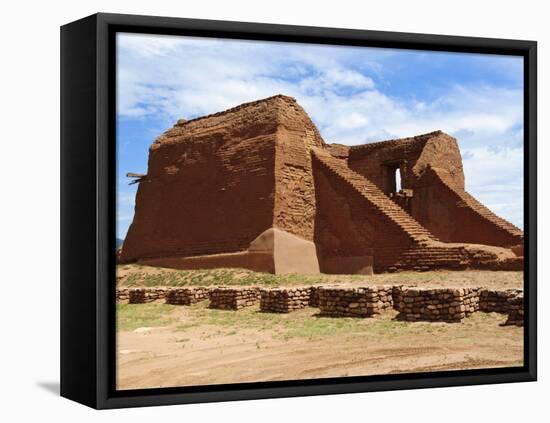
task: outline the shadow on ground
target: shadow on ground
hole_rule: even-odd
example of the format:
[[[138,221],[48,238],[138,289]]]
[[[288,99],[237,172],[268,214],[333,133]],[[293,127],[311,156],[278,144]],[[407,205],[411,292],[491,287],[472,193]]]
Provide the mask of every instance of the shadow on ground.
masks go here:
[[[36,385],[51,394],[58,396],[60,395],[60,383],[57,381],[52,381],[48,382],[37,382]]]

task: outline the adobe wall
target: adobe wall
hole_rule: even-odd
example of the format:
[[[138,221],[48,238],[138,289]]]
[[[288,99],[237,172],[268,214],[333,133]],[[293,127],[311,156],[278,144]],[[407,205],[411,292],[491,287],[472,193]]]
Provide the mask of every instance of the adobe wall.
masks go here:
[[[465,183],[461,156],[456,139],[440,131],[414,137],[350,147],[348,158],[348,166],[373,182],[387,195],[395,193],[395,167],[400,168],[402,193],[394,196],[394,201],[401,206],[436,237],[444,242],[482,244],[507,247],[523,244],[523,234],[521,230],[496,215],[465,191]]]
[[[310,149],[315,146],[323,146],[324,142],[317,129],[301,106],[298,105],[294,99],[284,98],[279,101],[284,102],[277,110],[279,126],[277,132],[275,167],[275,182],[274,226],[312,242],[314,233],[314,223],[316,206],[315,201],[315,192],[312,171]]]
[[[351,258],[363,257],[373,265],[369,257],[374,257],[374,265],[388,255],[397,256],[412,245],[411,240],[402,229],[393,222],[389,221],[379,210],[374,207],[356,190],[342,179],[332,175],[314,162],[314,173],[316,190],[317,210],[315,226],[315,242],[318,247],[318,253],[321,272],[326,273],[345,273],[350,271],[348,265]],[[340,261],[341,269],[336,265]],[[341,260],[337,258],[346,258]]]
[[[127,260],[182,255],[201,255],[232,252],[245,250],[253,239],[265,230],[272,226],[273,218],[275,183],[274,177],[275,157],[275,141],[278,124],[270,104],[260,103],[236,111],[199,119],[178,124],[154,142],[150,150],[147,176],[141,179],[136,198],[135,216],[124,243],[121,260]]]
[[[273,253],[268,253],[244,251],[240,252],[192,256],[188,257],[182,256],[171,256],[147,259],[139,259],[137,262],[144,265],[186,270],[193,269],[237,268],[245,268],[253,271],[275,273],[275,265]]]
[[[351,147],[349,151],[348,164],[351,169],[366,177],[374,183],[387,195],[396,191],[395,180],[395,169],[399,167],[401,178],[401,187],[407,189],[414,188],[416,180],[429,165],[441,167],[447,169],[452,176],[454,183],[458,186],[464,187],[464,177],[460,153],[456,140],[440,131],[409,138],[367,144]]]
[[[411,215],[443,242],[457,242],[481,244],[508,247],[523,243],[523,232],[503,219],[497,216],[464,190],[453,185],[446,171],[441,169],[428,168],[416,183],[411,201]]]

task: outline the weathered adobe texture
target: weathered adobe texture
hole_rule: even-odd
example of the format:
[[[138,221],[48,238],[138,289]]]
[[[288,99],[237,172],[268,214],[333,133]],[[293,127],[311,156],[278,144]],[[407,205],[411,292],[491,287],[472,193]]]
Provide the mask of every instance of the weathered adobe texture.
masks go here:
[[[183,268],[240,267],[275,273],[319,273],[319,266],[313,241],[314,233],[315,196],[310,153],[311,146],[323,146],[323,141],[316,128],[302,108],[290,97],[276,96],[263,100],[245,104],[223,112],[188,121],[179,122],[155,141],[150,149],[147,175],[139,179],[134,219],[126,237],[120,259],[124,261],[137,261],[154,265]]]
[[[201,301],[208,299],[209,289],[205,287],[191,287],[189,288],[172,288],[167,291],[165,297],[165,301],[167,304],[180,305],[190,305],[195,304]]]
[[[307,307],[310,305],[311,292],[311,287],[297,287],[295,288],[283,288],[261,289],[260,310],[264,312],[289,313],[289,312]]]
[[[239,267],[274,273],[345,273],[370,274],[376,271],[482,268],[497,269],[522,269],[523,232],[495,215],[464,190],[464,173],[456,140],[440,131],[416,137],[351,147],[326,144],[307,114],[293,98],[278,95],[186,122],[182,120],[156,140],[150,148],[147,174],[139,179],[134,218],[119,257],[120,262],[138,261],[145,264],[181,268]],[[403,190],[396,192],[395,171],[399,169]]]
[[[408,321],[432,321],[459,322],[464,318],[479,310],[479,288],[436,288],[432,289],[420,288],[407,288],[395,287],[393,293],[395,309],[401,312],[397,318]]]
[[[393,307],[393,299],[392,286],[370,286],[368,287],[320,287],[318,290],[319,301],[318,305],[321,315],[335,317],[370,317]]]
[[[252,306],[260,300],[260,289],[256,287],[239,288],[219,287],[210,290],[209,295],[210,304],[209,307],[214,309],[237,310],[246,307]]]

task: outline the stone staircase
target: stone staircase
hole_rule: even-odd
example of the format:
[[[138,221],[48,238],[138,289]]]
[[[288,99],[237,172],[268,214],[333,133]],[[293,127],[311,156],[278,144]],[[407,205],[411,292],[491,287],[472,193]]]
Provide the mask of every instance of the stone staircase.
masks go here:
[[[419,223],[401,207],[384,194],[377,186],[366,178],[355,172],[348,167],[345,161],[336,158],[321,149],[315,148],[312,152],[313,159],[334,176],[340,179],[352,187],[368,202],[383,215],[401,229],[409,237],[412,242],[424,245],[437,240],[430,232]]]
[[[312,153],[312,159],[321,169],[350,187],[365,200],[367,207],[376,209],[379,214],[389,221],[404,234],[408,237],[410,243],[395,243],[391,245],[382,245],[376,246],[374,256],[374,271],[416,270],[425,271],[435,268],[462,269],[469,267],[477,267],[490,268],[497,265],[495,254],[490,251],[484,251],[482,246],[473,254],[462,244],[449,244],[440,241],[402,208],[387,196],[373,183],[363,176],[350,169],[345,160],[336,158],[320,148],[313,148]]]

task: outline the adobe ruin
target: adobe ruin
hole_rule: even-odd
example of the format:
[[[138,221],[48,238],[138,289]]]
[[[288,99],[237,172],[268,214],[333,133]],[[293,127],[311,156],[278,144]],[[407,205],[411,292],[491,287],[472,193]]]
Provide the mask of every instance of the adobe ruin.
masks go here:
[[[194,268],[237,267],[273,273],[327,273],[366,274],[383,271],[480,268],[487,269],[523,269],[523,231],[495,214],[466,192],[461,156],[456,139],[440,131],[412,137],[349,147],[325,142],[303,108],[291,97],[277,95],[214,114],[190,120],[181,120],[154,141],[150,148],[147,174],[139,177],[134,218],[119,255],[120,261],[186,269]],[[401,189],[396,187],[396,172],[400,173]]]

